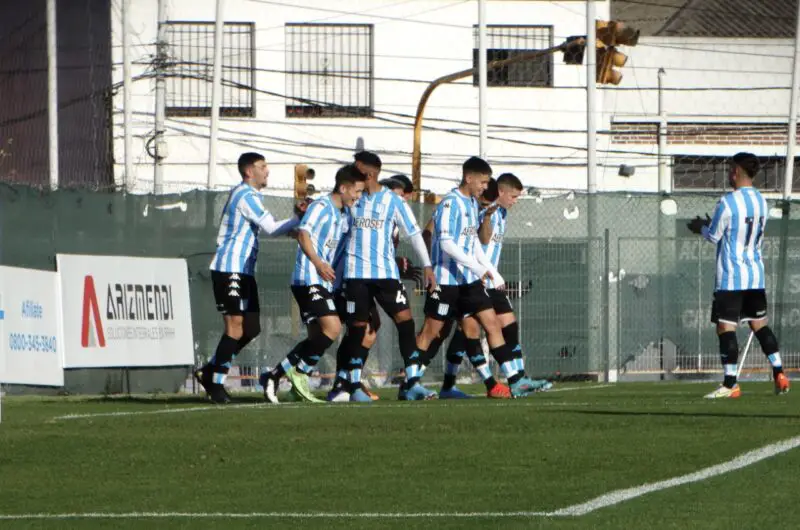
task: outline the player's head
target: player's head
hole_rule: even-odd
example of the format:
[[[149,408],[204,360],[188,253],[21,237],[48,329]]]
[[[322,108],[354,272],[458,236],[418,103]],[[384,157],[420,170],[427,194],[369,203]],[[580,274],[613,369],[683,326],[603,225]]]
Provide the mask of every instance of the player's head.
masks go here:
[[[470,195],[476,199],[480,197],[487,188],[489,179],[492,174],[491,166],[484,160],[478,157],[473,156],[466,160],[462,166],[462,179],[460,187]]]
[[[349,164],[340,168],[337,172],[335,178],[335,186],[333,192],[339,194],[341,197],[343,205],[350,206],[358,200],[361,196],[365,186],[366,176],[353,164]]]
[[[238,169],[243,181],[247,182],[256,189],[262,189],[266,187],[269,174],[269,169],[263,155],[253,152],[248,152],[241,154],[238,160]]]
[[[382,180],[378,183],[385,186],[402,198],[407,201],[411,199],[413,192],[413,185],[410,179],[406,175],[399,174]]]
[[[498,196],[498,192],[497,181],[493,178],[490,177],[486,189],[478,200],[481,208],[485,208],[489,206],[496,201]]]
[[[729,175],[729,183],[735,189],[752,185],[752,181],[760,170],[760,163],[757,156],[751,153],[741,152],[733,155],[731,169]]]
[[[380,158],[377,154],[367,151],[362,151],[354,155],[355,165],[367,178],[367,182],[377,182],[381,169],[382,163]]]
[[[502,173],[497,180],[497,196],[496,200],[499,205],[505,209],[509,209],[515,205],[523,189],[522,183],[518,177],[511,173]]]

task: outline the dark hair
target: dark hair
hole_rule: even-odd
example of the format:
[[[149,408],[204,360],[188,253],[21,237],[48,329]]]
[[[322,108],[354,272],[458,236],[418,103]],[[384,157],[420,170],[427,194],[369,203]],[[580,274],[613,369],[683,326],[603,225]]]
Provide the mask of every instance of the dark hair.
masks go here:
[[[486,201],[494,202],[498,197],[498,181],[493,178],[490,178],[487,187],[482,196]]]
[[[511,173],[503,173],[498,177],[497,182],[497,186],[503,186],[510,187],[516,190],[521,191],[523,190],[523,185],[519,178],[515,175]]]
[[[490,165],[484,160],[478,157],[473,156],[466,160],[462,166],[462,177],[469,173],[487,174],[491,177],[492,173]]]
[[[412,181],[405,175],[399,174],[391,177],[394,181],[398,182],[402,186],[404,193],[412,193],[414,190]]]
[[[338,193],[342,184],[354,184],[357,182],[362,182],[366,181],[366,176],[353,164],[349,164],[340,168],[335,175],[335,183],[334,192]]]
[[[247,152],[239,156],[238,162],[238,170],[242,178],[246,177],[245,173],[246,169],[254,164],[259,161],[265,161],[265,157],[259,153],[251,152]]]
[[[734,164],[742,169],[751,179],[756,176],[760,169],[760,163],[758,157],[751,153],[741,152],[734,155],[732,159]]]
[[[367,151],[362,151],[355,154],[353,159],[358,162],[361,162],[366,165],[374,167],[379,169],[383,166],[380,158],[377,154]]]

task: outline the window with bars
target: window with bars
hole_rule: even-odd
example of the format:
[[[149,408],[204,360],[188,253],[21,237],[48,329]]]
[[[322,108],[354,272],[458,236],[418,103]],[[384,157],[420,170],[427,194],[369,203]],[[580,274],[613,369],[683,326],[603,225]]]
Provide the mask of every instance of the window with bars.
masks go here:
[[[214,22],[167,22],[166,27],[166,47],[167,93],[166,110],[167,116],[194,117],[210,116],[211,112],[214,48]],[[220,104],[220,115],[228,117],[255,117],[254,66],[254,23],[226,22],[223,27],[222,62],[222,88]]]
[[[487,25],[486,33],[487,62],[511,58],[520,54],[549,48],[553,46],[553,26]],[[543,56],[487,71],[487,85],[491,87],[553,87],[553,54]],[[477,69],[479,52],[478,25],[473,27],[474,38],[473,67]],[[472,82],[476,87],[479,83],[479,76],[475,75]]]
[[[285,25],[286,39],[286,90],[287,100],[285,109],[287,117],[371,117],[373,113],[373,26],[368,24],[310,24],[289,24]]]
[[[694,155],[674,155],[672,165],[673,185],[675,190],[713,190],[730,191],[728,180],[731,161],[730,157]],[[769,192],[777,192],[782,190],[785,168],[785,157],[774,156],[772,157],[759,157],[761,169],[754,180],[754,185],[762,191]],[[793,190],[800,190],[800,158],[795,158]]]

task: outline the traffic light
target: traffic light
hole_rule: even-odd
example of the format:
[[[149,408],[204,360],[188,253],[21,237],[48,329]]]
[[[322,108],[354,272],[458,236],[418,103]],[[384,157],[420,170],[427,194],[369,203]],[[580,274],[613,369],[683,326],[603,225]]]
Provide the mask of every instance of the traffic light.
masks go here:
[[[627,56],[617,50],[616,46],[635,46],[638,42],[640,32],[619,22],[597,20],[596,25],[596,82],[600,84],[608,84],[617,85],[621,82],[623,74],[615,69],[623,67],[627,62]]]
[[[315,171],[304,164],[297,164],[295,167],[294,192],[294,196],[295,200],[303,200],[314,193],[315,191],[313,184],[308,184],[308,181],[313,180],[315,176]]]

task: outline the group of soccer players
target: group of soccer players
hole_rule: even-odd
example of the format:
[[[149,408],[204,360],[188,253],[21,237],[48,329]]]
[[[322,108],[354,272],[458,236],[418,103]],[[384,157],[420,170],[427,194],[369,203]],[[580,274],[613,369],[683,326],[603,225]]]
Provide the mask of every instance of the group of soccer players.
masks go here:
[[[437,398],[437,393],[420,384],[421,377],[455,323],[457,330],[447,354],[447,373],[439,398],[470,398],[455,386],[455,375],[465,355],[481,375],[491,398],[523,397],[551,386],[549,382],[532,380],[525,373],[517,326],[498,268],[507,213],[523,189],[516,176],[506,173],[494,182],[488,162],[474,156],[463,163],[461,184],[442,199],[426,229],[427,242],[408,204],[413,188],[407,177],[400,175],[379,181],[382,163],[377,154],[363,151],[355,155],[355,162],[337,170],[334,190],[303,208],[296,208],[295,217],[278,222],[262,207],[256,192],[266,186],[269,170],[263,155],[245,152],[238,160],[242,183],[232,190],[222,216],[215,257],[210,265],[217,309],[223,314],[225,329],[213,358],[194,374],[213,402],[225,403],[231,400],[223,385],[235,355],[259,333],[259,304],[254,274],[260,231],[271,237],[297,230],[298,252],[290,286],[308,333],[279,364],[259,377],[267,402],[278,403],[277,388],[284,375],[291,381],[293,395],[305,401],[320,402],[308,388],[308,375],[346,327],[336,358],[336,379],[327,400],[331,401],[371,402],[376,397],[362,384],[362,372],[380,324],[378,305],[395,323],[405,374],[397,399],[414,401]],[[427,291],[424,325],[417,335],[402,278],[421,278]],[[489,347],[509,385],[499,383],[493,376],[479,342],[481,329],[485,330]],[[408,238],[422,268],[413,267],[409,259],[394,256],[400,231]]]
[[[304,208],[297,205],[294,218],[277,221],[263,208],[257,191],[266,187],[269,170],[263,155],[245,152],[238,163],[243,182],[232,190],[224,209],[211,270],[215,300],[225,328],[213,358],[194,375],[215,404],[231,400],[223,385],[236,354],[260,333],[258,296],[254,274],[260,232],[276,237],[297,230],[298,252],[290,287],[309,333],[279,364],[259,377],[267,402],[278,403],[277,388],[284,375],[292,383],[292,395],[304,401],[319,402],[308,387],[308,376],[345,327],[345,334],[336,354],[336,379],[327,400],[369,402],[376,398],[362,383],[362,372],[380,324],[378,305],[395,322],[405,374],[397,399],[405,400],[470,397],[455,386],[457,370],[465,356],[484,380],[488,398],[523,397],[552,386],[547,380],[533,380],[526,375],[517,323],[498,268],[508,212],[523,190],[520,180],[510,172],[493,179],[490,164],[474,156],[463,163],[461,183],[441,200],[425,230],[421,230],[407,202],[414,190],[407,177],[400,175],[379,181],[382,163],[377,154],[361,151],[352,163],[337,170],[334,190]],[[717,270],[711,321],[716,322],[724,379],[722,385],[705,397],[711,399],[740,397],[741,390],[737,382],[739,349],[735,331],[739,322],[747,322],[772,366],[776,394],[789,392],[789,381],[784,373],[776,337],[767,324],[767,310],[761,244],[768,214],[766,202],[752,184],[760,168],[757,156],[741,152],[733,157],[728,181],[733,190],[720,200],[712,218],[691,220],[689,229],[717,245]],[[452,328],[456,329],[448,349],[444,384],[438,394],[419,382]],[[423,328],[416,335],[403,278],[421,278],[427,290]],[[408,259],[394,256],[400,230],[407,236],[423,269],[413,267]],[[508,384],[495,381],[479,340],[483,329],[489,348]]]

